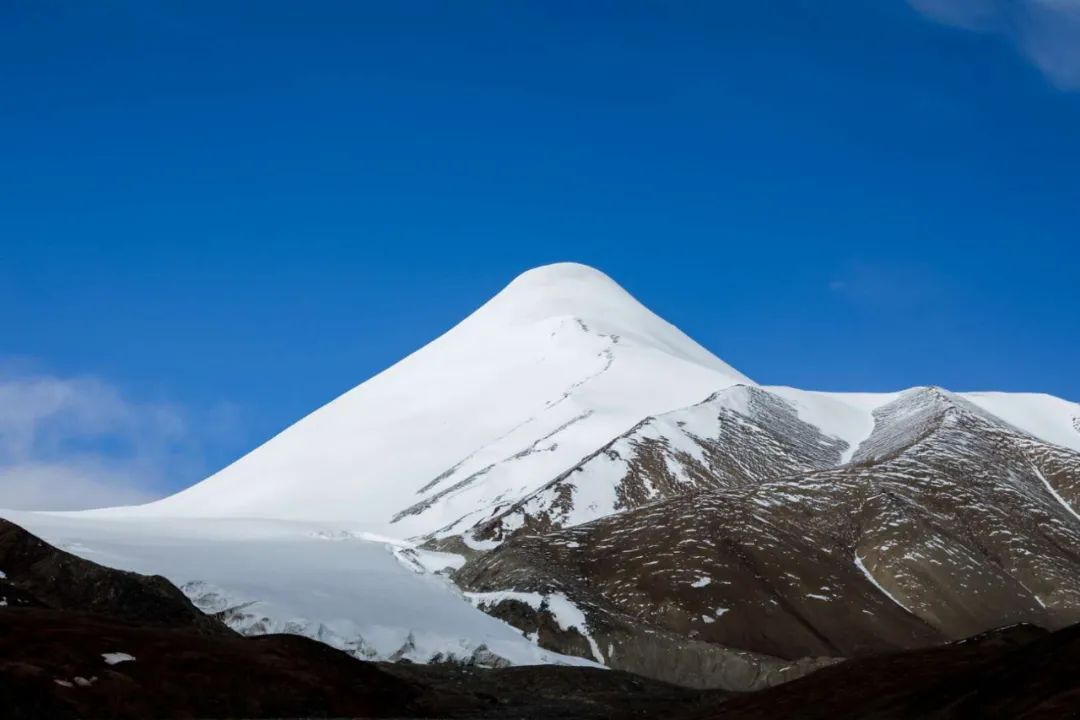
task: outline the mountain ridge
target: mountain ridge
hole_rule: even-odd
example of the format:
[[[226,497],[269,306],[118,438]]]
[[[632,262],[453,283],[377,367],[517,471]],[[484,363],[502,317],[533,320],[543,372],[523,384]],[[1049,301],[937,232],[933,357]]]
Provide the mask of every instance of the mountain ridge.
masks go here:
[[[143,506],[92,511],[99,516],[232,516],[363,522],[373,530],[397,537],[419,537],[493,512],[492,497],[519,502],[605,444],[649,418],[687,408],[732,385],[758,385],[644,307],[603,272],[578,263],[557,263],[526,271],[460,323],[424,347],[312,413],[225,469],[174,496]],[[957,395],[1032,434],[1080,452],[1080,437],[1080,406],[1048,395],[981,392]],[[832,436],[847,442],[846,460],[873,431],[872,411],[900,393],[829,393],[768,387]],[[326,500],[313,498],[312,482]]]

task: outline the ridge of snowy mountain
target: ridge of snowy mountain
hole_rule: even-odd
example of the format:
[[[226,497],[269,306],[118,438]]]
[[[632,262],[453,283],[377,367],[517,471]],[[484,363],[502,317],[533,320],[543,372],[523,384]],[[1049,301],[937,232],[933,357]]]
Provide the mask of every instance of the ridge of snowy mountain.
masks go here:
[[[541,532],[579,525],[667,498],[713,489],[752,486],[768,480],[870,460],[910,445],[925,428],[925,417],[949,408],[976,413],[988,421],[1022,434],[1018,426],[987,409],[985,405],[1044,435],[1062,440],[1062,446],[1080,451],[1080,433],[1074,440],[1060,431],[1067,426],[1068,404],[1048,396],[991,396],[991,404],[985,401],[986,394],[962,395],[938,388],[915,388],[899,393],[819,393],[784,387],[762,387],[737,384],[720,391],[694,405],[647,418],[522,499],[498,503],[492,513],[470,530],[464,520],[435,533],[434,538],[444,544],[446,539],[461,534],[469,547],[490,549],[515,531]],[[928,400],[917,406],[895,401],[913,394]],[[902,418],[879,417],[880,412],[909,412]],[[1045,410],[1050,403],[1057,416]]]
[[[841,463],[850,446],[844,439],[829,435],[800,418],[794,406],[766,389],[755,386],[735,385],[715,393],[696,405],[647,418],[526,498],[498,512],[475,530],[471,543],[497,541],[522,528],[532,532],[579,525],[663,499],[709,489],[750,485],[774,477],[833,467]]]

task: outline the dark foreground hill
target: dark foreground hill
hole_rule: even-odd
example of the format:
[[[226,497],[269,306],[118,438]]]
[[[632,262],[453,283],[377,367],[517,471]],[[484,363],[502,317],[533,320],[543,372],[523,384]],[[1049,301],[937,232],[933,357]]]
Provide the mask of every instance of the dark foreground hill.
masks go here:
[[[705,720],[746,720],[762,718],[794,718],[800,720],[866,719],[881,720],[1055,720],[1080,717],[1080,624],[1052,633],[1027,625],[1016,625],[943,646],[844,662],[781,686],[733,698],[706,712],[687,716]]]

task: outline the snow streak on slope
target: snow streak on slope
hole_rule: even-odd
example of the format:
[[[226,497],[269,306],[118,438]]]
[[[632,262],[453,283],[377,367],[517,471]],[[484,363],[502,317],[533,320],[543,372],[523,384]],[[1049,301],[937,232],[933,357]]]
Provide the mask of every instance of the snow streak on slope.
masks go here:
[[[870,436],[874,428],[873,411],[897,398],[900,393],[834,393],[806,391],[793,388],[780,386],[765,388],[770,392],[784,399],[794,407],[801,420],[820,429],[822,433],[842,440],[848,445],[841,458],[841,464],[850,461],[860,444]]]
[[[97,520],[4,510],[3,516],[64,550],[106,566],[148,574],[161,574],[181,588],[202,611],[220,614],[229,625],[243,634],[288,633],[310,636],[362,659],[428,661],[439,659],[490,664],[504,660],[514,664],[593,664],[579,658],[569,658],[539,648],[515,629],[475,609],[446,578],[426,571],[435,567],[460,564],[460,558],[366,539],[367,534],[319,524],[254,520]]]
[[[1050,483],[1039,469],[1035,465],[1031,465],[1031,470],[1043,485],[1048,493],[1069,513],[1078,520],[1080,520],[1080,515]]]
[[[854,562],[856,566],[871,584],[898,606],[907,611],[905,606],[893,595],[880,584],[866,566],[862,558],[856,554]]]
[[[148,506],[103,511],[110,516],[234,516],[353,521],[397,537],[410,537],[440,529],[468,514],[483,514],[495,501],[520,498],[649,415],[684,407],[727,385],[752,382],[641,305],[604,274],[577,264],[558,264],[527,272],[458,326],[406,359],[323,407],[218,474],[184,492]]]

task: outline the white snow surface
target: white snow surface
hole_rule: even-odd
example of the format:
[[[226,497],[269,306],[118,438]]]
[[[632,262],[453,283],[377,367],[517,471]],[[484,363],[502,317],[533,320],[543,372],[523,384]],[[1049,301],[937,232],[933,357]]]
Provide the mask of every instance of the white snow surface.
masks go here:
[[[1019,429],[1041,440],[1080,452],[1080,404],[1045,394],[1029,393],[974,392],[961,394],[961,396]]]
[[[105,663],[110,666],[120,664],[126,662],[132,662],[137,661],[135,657],[129,654],[121,652],[111,652],[107,653],[103,653],[102,657]]]
[[[283,632],[310,636],[364,659],[406,659],[424,663],[438,653],[465,661],[481,646],[515,664],[594,664],[580,658],[563,656],[539,648],[514,628],[474,608],[448,579],[424,569],[459,565],[460,557],[370,539],[366,532],[315,523],[243,519],[105,519],[0,510],[0,515],[63,549],[105,566],[148,574],[161,574],[183,590],[206,613],[238,608],[227,623],[244,634]]]
[[[519,499],[645,417],[693,404],[718,389],[749,380],[636,301],[603,273],[583,265],[563,263],[530,270],[445,335],[305,418],[217,474],[179,494],[145,506],[94,511],[99,516],[255,517],[356,522],[371,530],[402,538],[433,532],[470,513],[484,513],[495,499]],[[428,510],[391,523],[396,513],[464,481],[463,485],[442,497]]]

